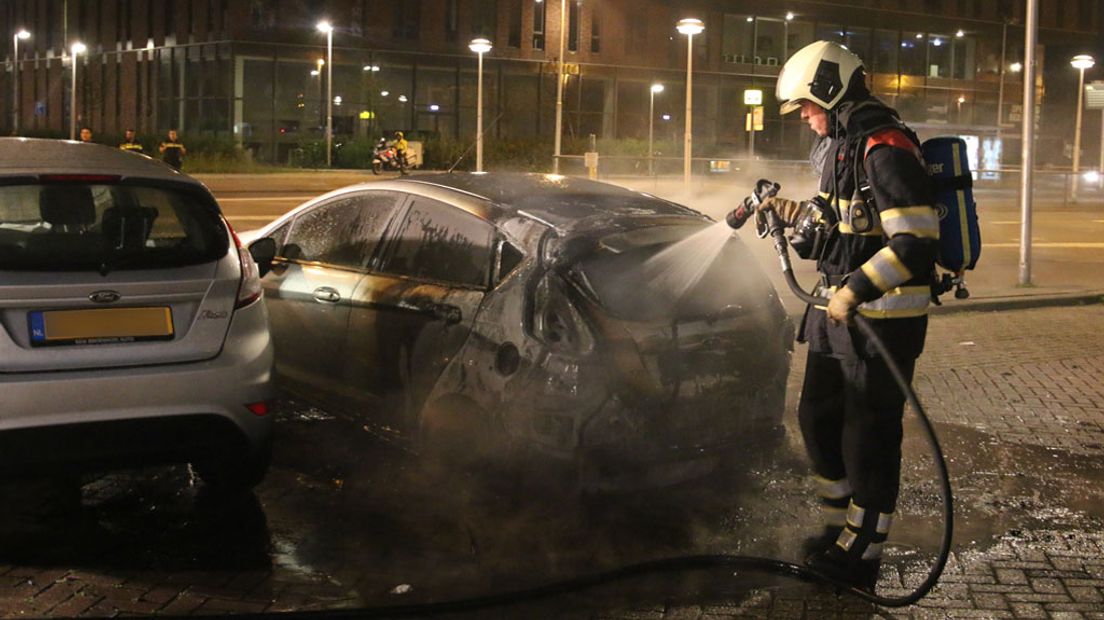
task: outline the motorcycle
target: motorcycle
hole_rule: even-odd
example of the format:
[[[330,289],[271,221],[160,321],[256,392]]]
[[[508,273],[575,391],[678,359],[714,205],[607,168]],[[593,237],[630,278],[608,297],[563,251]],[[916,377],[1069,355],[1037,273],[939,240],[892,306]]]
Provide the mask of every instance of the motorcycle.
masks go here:
[[[374,149],[372,164],[372,168],[373,174],[379,175],[383,170],[393,171],[397,171],[402,174],[406,174],[401,158],[394,146],[388,145],[386,139],[381,138]]]

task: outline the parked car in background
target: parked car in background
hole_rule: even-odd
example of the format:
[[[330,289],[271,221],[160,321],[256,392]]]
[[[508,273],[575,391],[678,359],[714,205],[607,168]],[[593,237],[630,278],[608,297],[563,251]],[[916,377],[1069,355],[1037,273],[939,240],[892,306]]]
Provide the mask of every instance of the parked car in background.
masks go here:
[[[534,450],[581,466],[584,477],[600,481],[677,477],[716,463],[718,454],[753,444],[780,427],[792,329],[774,291],[737,238],[723,231],[716,257],[699,270],[700,280],[683,292],[668,289],[641,267],[665,248],[717,224],[698,212],[652,196],[601,183],[552,175],[467,173],[427,175],[347,187],[314,199],[249,236],[276,242],[277,256],[263,283],[277,346],[277,372],[295,391],[383,429],[394,429],[423,448],[456,457],[479,457]]]
[[[257,266],[222,217],[216,200],[202,184],[152,159],[105,146],[64,141],[0,138],[0,473],[15,475],[170,462],[189,462],[212,488],[236,491],[252,487],[264,477],[271,451],[272,346]]]

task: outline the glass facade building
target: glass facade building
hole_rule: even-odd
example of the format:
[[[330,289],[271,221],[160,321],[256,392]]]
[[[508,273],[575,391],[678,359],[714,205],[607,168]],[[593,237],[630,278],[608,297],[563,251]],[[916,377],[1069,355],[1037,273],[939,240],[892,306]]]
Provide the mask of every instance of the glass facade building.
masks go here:
[[[0,24],[9,32],[25,26],[32,34],[15,59],[8,48],[0,81],[0,131],[11,128],[13,79],[20,79],[20,128],[28,133],[61,133],[68,124],[68,44],[79,39],[89,45],[89,54],[78,57],[78,117],[100,133],[115,134],[130,126],[147,135],[176,127],[185,135],[235,141],[264,161],[287,162],[301,142],[321,139],[325,122],[325,40],[313,27],[323,17],[336,24],[333,76],[334,122],[336,141],[368,139],[397,129],[467,141],[475,132],[476,58],[466,48],[474,36],[486,36],[496,43],[486,62],[485,95],[489,139],[550,140],[554,125],[561,5],[555,0],[113,0],[7,0],[0,9]],[[923,132],[964,126],[979,134],[996,133],[998,117],[1008,125],[1023,117],[1019,107],[1020,75],[1007,68],[1022,59],[1022,2],[867,0],[777,3],[765,0],[717,2],[638,0],[566,1],[564,128],[567,137],[646,138],[650,84],[658,81],[669,86],[656,100],[656,138],[678,140],[682,125],[686,43],[673,27],[678,18],[694,15],[706,22],[705,34],[695,37],[694,122],[696,144],[741,152],[747,140],[742,90],[758,87],[768,93],[764,132],[756,137],[756,151],[766,156],[799,158],[809,139],[796,118],[780,119],[770,95],[779,68],[794,51],[817,39],[840,41],[867,61],[871,89]],[[1099,43],[1102,1],[1041,0],[1042,47],[1081,41],[1090,47]]]

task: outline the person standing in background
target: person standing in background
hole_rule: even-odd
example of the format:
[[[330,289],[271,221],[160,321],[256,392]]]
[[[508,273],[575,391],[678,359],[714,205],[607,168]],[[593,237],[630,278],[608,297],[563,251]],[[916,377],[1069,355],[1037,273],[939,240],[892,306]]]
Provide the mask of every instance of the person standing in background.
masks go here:
[[[159,151],[162,157],[162,161],[177,170],[181,170],[184,157],[186,156],[186,148],[179,140],[177,131],[174,129],[169,129],[167,136],[167,140],[162,142],[159,147]]]

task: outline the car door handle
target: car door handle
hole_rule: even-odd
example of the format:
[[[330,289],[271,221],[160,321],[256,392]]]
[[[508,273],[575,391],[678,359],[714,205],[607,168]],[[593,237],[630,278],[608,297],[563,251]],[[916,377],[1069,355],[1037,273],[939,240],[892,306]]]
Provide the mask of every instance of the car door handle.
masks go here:
[[[341,296],[338,291],[330,287],[319,287],[313,291],[313,296],[315,300],[321,303],[335,303],[341,300]]]

